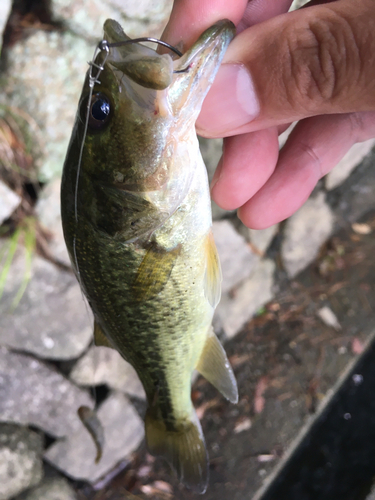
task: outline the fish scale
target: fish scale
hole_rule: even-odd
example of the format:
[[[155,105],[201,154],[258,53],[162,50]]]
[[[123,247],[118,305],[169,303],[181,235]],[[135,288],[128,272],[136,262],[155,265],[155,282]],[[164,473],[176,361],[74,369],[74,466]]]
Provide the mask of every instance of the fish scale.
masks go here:
[[[220,21],[204,32],[195,44],[179,59],[173,62],[169,57],[137,44],[110,48],[106,57],[100,52],[94,64],[103,64],[103,69],[91,92],[87,76],[85,82],[63,171],[61,201],[64,236],[75,272],[95,317],[94,331],[95,343],[116,349],[135,369],[145,389],[148,405],[145,421],[147,445],[151,453],[167,459],[185,485],[199,493],[206,491],[208,476],[208,460],[202,431],[191,401],[191,376],[195,368],[233,403],[238,399],[236,382],[225,353],[211,327],[214,310],[220,297],[221,272],[213,235],[208,180],[194,128],[195,120],[227,46],[234,34],[234,25],[229,21]],[[115,21],[107,20],[104,26],[105,38],[109,43],[129,40]],[[97,424],[89,415],[88,428],[92,434]]]

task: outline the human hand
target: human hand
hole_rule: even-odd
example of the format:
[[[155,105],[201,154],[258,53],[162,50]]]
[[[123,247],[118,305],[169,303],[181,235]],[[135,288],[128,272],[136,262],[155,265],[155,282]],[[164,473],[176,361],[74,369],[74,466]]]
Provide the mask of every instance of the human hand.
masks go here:
[[[287,14],[292,0],[175,0],[171,17],[163,38],[175,45],[182,39],[187,46],[191,45],[204,29],[220,19],[228,18],[236,24],[239,32],[228,49],[213,85],[205,100],[201,113],[197,121],[197,132],[204,137],[225,137],[222,157],[215,173],[211,188],[212,197],[219,206],[228,210],[239,208],[238,215],[244,224],[255,229],[265,228],[290,216],[304,203],[320,178],[329,172],[355,143],[375,137],[375,0],[359,0],[313,1],[307,7]],[[299,121],[280,152],[278,146],[278,135],[294,121]]]

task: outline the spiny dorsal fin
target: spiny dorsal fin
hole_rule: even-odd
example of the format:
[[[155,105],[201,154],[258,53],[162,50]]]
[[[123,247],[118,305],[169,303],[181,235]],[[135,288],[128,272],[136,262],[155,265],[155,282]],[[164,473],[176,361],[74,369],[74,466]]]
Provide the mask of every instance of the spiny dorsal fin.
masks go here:
[[[174,248],[168,251],[157,245],[154,241],[149,247],[140,265],[135,279],[133,285],[133,292],[137,300],[141,300],[144,301],[152,298],[161,292],[169,278],[181,249],[181,245],[178,245]]]
[[[103,346],[113,348],[113,347],[108,339],[104,333],[101,327],[97,322],[98,321],[94,320],[94,341],[96,346]]]
[[[227,358],[225,351],[211,327],[210,328],[207,339],[199,361],[196,367],[196,370],[211,383],[214,387],[220,391],[223,396],[233,403],[238,403],[238,392],[236,380],[232,369]]]
[[[187,418],[175,422],[175,428],[168,426],[159,418],[153,408],[149,408],[146,414],[145,421],[146,440],[149,451],[154,455],[162,457],[168,461],[175,471],[179,480],[187,487],[197,493],[202,494],[206,491],[208,480],[208,458],[204,438],[200,423],[194,411],[189,419]]]
[[[211,229],[206,238],[206,244],[205,248],[206,258],[206,267],[204,283],[204,287],[205,295],[214,309],[220,301],[221,291],[221,284],[222,278],[220,262],[212,231]]]

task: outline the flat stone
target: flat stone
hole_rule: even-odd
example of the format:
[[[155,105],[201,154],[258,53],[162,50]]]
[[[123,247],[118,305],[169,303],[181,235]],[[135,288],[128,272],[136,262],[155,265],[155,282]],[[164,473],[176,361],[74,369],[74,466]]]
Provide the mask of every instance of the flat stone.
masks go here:
[[[100,39],[103,35],[103,25],[105,20],[109,18],[115,20],[121,24],[126,34],[131,37],[155,34],[155,31],[161,32],[170,14],[172,3],[168,0],[156,1],[158,0],[76,0],[74,3],[69,0],[55,0],[52,4],[52,14],[55,19],[63,22],[73,33],[91,40]]]
[[[199,143],[200,149],[207,171],[209,179],[209,182],[211,182],[218,163],[222,155],[223,139],[209,139],[198,136]]]
[[[30,356],[11,352],[4,348],[0,348],[0,421],[7,422],[13,422],[24,425],[33,425],[53,436],[62,437],[70,433],[81,429],[82,425],[77,413],[79,406],[83,405],[90,406],[93,402],[87,393],[77,387],[55,370],[42,362]]]
[[[226,220],[213,222],[213,232],[220,259],[223,277],[222,286],[222,294],[226,293],[250,275],[258,261],[259,257],[253,252],[243,236],[238,233],[230,222]]]
[[[92,438],[81,424],[81,429],[71,433],[66,439],[54,443],[44,454],[46,460],[72,478],[94,483],[110,470],[114,468],[119,461],[129,459],[131,453],[138,448],[144,436],[144,424],[127,398],[122,393],[114,393],[105,400],[100,407],[97,414],[104,430],[104,444],[103,455],[99,463],[95,464],[96,449]]]
[[[198,136],[200,149],[207,171],[210,184],[218,163],[222,155],[223,139],[209,139]],[[229,211],[221,208],[211,199],[211,204],[212,216],[213,220],[219,220],[231,214],[235,214],[236,210]]]
[[[118,390],[124,393],[138,398],[145,399],[145,393],[142,385],[133,367],[123,359],[119,353],[113,349],[101,346],[97,347],[93,346],[89,350],[82,358],[77,361],[70,374],[71,380],[78,385],[83,386],[92,386],[104,384],[108,385],[111,389]]]
[[[224,294],[216,310],[214,320],[214,326],[215,330],[222,330],[227,339],[233,338],[241,329],[257,312],[257,311],[274,297],[273,291],[275,263],[269,259],[264,259],[258,265],[252,275],[230,293]]]
[[[248,229],[248,237],[256,252],[262,255],[264,255],[272,241],[278,231],[279,227],[278,223],[268,228],[259,230],[252,229]]]
[[[321,246],[329,237],[332,233],[334,225],[334,215],[329,206],[325,200],[325,194],[321,192],[314,197],[311,197],[295,214],[290,217],[286,223],[284,231],[284,236],[281,248],[281,254],[285,269],[291,279],[308,266],[317,256]]]
[[[9,17],[11,10],[12,4],[12,0],[1,0],[0,5],[0,54],[1,52],[2,45],[3,39],[3,33]]]
[[[5,184],[0,180],[0,226],[4,220],[8,219],[21,202],[21,198]]]
[[[344,182],[352,172],[372,150],[375,145],[375,139],[371,139],[367,141],[353,145],[349,151],[335,167],[335,168],[325,176],[325,186],[327,190],[332,190]]]
[[[36,212],[39,221],[51,234],[51,241],[49,241],[49,249],[54,258],[59,261],[68,266],[70,266],[70,261],[63,234],[61,218],[60,203],[60,195],[61,179],[57,178],[48,183],[41,193],[36,206]]]
[[[31,487],[39,483],[43,476],[43,466],[41,457],[43,448],[43,436],[36,432],[25,428],[10,424],[0,424],[0,500],[7,500],[18,494],[27,488]]]
[[[61,477],[51,477],[49,478],[44,478],[40,484],[34,488],[30,489],[18,496],[13,500],[78,500],[75,492],[66,479]]]
[[[5,289],[0,302],[0,345],[6,346],[36,354],[38,357],[54,359],[71,359],[80,356],[88,345],[92,337],[92,323],[91,314],[83,298],[81,291],[74,275],[60,270],[49,262],[36,256],[32,260],[31,269],[27,268],[25,251],[21,247],[12,262],[5,285]],[[29,272],[31,278],[16,308],[14,308],[14,302]],[[0,252],[8,242],[0,242]]]
[[[39,171],[40,179],[45,182],[60,174],[61,172],[78,105],[78,100],[88,67],[87,61],[91,60],[94,50],[94,46],[68,32],[51,32],[40,30],[6,50],[8,65],[0,100],[4,104],[18,108],[31,117],[27,134],[33,137],[32,153]]]

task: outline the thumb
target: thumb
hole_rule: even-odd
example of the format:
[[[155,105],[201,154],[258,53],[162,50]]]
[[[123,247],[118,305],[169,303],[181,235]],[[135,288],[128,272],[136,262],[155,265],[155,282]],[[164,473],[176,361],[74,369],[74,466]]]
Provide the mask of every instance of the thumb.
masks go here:
[[[202,135],[212,137],[228,136],[291,122],[315,115],[375,110],[375,0],[340,0],[324,5],[318,5],[278,16],[249,28],[238,35],[230,45],[214,83],[206,98],[197,123],[198,132]]]

